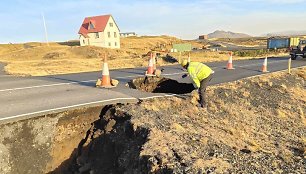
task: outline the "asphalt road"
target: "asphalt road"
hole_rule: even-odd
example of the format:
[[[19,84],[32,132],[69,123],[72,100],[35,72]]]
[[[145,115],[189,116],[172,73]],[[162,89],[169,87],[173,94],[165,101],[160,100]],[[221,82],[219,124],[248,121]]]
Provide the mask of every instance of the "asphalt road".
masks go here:
[[[125,84],[134,78],[143,76],[144,72],[146,68],[137,68],[133,69],[126,69],[112,70],[110,73],[111,77],[120,80],[118,88],[108,89],[95,88],[95,82],[101,76],[101,72],[92,72],[40,77],[17,77],[0,74],[0,123],[9,122],[24,119],[41,115],[51,113],[87,106],[91,106],[109,104],[136,102],[154,97],[161,97],[174,94],[156,94],[143,92],[133,89],[128,88]],[[252,60],[233,61],[235,70],[225,70],[226,62],[207,63],[215,72],[214,76],[210,84],[213,85],[236,80],[247,77],[264,74],[259,71],[264,59],[254,59]],[[166,77],[176,80],[181,83],[192,83],[189,78],[182,79],[181,77],[184,72],[179,65],[161,67],[165,69],[163,75]],[[287,69],[288,63],[288,58],[268,58],[268,71],[273,72]],[[306,59],[292,61],[292,67],[300,67],[306,65]]]

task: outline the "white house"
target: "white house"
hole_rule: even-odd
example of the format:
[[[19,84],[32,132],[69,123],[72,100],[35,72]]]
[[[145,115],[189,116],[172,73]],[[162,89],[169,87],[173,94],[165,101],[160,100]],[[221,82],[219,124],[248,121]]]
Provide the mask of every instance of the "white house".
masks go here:
[[[138,35],[134,32],[128,32],[124,33],[120,33],[120,37],[134,37],[132,36],[136,37]]]
[[[78,33],[80,35],[79,40],[80,38],[80,45],[83,46],[89,45],[102,47],[109,48],[120,48],[120,31],[114,19],[111,15],[102,15],[100,16],[86,17],[83,22]]]

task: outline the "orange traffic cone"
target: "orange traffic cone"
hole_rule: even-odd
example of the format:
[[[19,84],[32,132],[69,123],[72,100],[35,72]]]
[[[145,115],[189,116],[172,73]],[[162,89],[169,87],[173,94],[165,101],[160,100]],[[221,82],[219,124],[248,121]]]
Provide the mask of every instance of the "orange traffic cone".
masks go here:
[[[264,60],[262,67],[262,72],[269,72],[267,69],[267,56]]]
[[[151,59],[153,59],[153,69],[155,72],[156,68],[156,53],[154,53],[152,54],[151,52]]]
[[[154,69],[153,64],[153,60],[154,59],[150,58],[148,68],[146,72],[146,76],[154,76]]]
[[[102,87],[107,87],[105,88],[112,87],[111,82],[109,71],[107,60],[107,57],[105,53],[104,60],[102,73],[101,86]]]
[[[187,59],[188,63],[190,63],[191,59],[190,61],[190,51],[188,54],[188,61]]]
[[[228,70],[232,70],[236,68],[233,68],[232,57],[232,52],[230,52],[230,56],[227,64],[227,68]]]

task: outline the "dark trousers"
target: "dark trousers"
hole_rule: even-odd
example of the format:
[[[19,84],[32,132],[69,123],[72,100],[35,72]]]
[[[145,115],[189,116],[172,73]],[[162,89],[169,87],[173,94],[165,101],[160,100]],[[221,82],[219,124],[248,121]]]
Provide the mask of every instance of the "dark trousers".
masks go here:
[[[206,89],[208,85],[208,84],[211,80],[212,78],[212,74],[210,74],[207,78],[203,79],[200,83],[200,87],[198,92],[199,92],[200,101],[201,107],[205,107],[207,105],[206,100]]]

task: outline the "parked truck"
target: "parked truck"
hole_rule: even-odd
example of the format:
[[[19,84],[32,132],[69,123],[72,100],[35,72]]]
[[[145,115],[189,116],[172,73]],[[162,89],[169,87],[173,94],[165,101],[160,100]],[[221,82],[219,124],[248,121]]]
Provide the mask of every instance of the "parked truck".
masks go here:
[[[299,45],[295,47],[291,47],[290,54],[291,58],[294,60],[299,56],[304,57],[302,58],[306,58],[306,39],[302,39],[304,40],[300,40]]]
[[[298,46],[300,38],[298,37],[272,37],[267,40],[267,48],[270,49],[282,49],[287,48],[289,49],[291,47]]]

